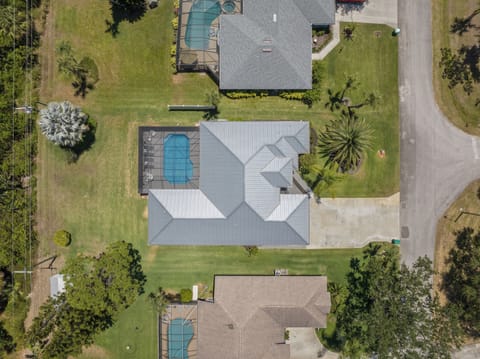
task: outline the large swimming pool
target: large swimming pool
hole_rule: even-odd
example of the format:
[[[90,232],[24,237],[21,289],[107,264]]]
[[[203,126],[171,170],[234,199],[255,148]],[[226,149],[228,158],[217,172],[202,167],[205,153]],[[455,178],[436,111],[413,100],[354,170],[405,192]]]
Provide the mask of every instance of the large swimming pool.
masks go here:
[[[201,50],[207,50],[209,47],[209,41],[211,36],[214,35],[214,31],[211,27],[212,22],[222,13],[220,2],[216,0],[194,0],[189,15],[185,35],[185,43],[190,49]]]
[[[188,136],[181,134],[172,134],[165,137],[163,159],[163,176],[169,183],[176,184],[185,184],[191,180],[193,173],[193,166],[190,157],[190,142]]]
[[[168,327],[168,351],[169,359],[188,359],[188,346],[193,336],[193,329],[191,321],[181,318],[177,318],[172,320]]]

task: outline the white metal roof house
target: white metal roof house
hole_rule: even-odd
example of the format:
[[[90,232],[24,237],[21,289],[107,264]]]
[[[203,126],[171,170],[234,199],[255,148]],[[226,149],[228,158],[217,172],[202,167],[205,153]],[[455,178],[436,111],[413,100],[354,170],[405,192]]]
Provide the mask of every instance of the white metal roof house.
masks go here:
[[[148,239],[150,245],[247,245],[268,246],[309,245],[309,199],[307,194],[299,191],[295,185],[294,172],[298,167],[298,154],[309,153],[309,123],[301,121],[263,121],[233,122],[220,121],[216,122],[201,122],[200,127],[200,176],[198,189],[153,189],[149,191],[148,206],[149,215],[148,224]]]

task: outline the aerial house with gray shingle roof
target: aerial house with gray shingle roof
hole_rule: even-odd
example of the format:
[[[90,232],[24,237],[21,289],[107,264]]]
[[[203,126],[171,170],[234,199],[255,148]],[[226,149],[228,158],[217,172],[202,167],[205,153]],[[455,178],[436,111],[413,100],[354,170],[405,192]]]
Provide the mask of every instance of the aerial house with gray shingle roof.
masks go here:
[[[286,328],[326,328],[327,318],[331,305],[330,294],[327,290],[327,277],[321,276],[215,276],[213,302],[203,301],[198,301],[198,359],[291,359],[290,345],[286,344],[284,335]]]
[[[198,0],[194,2],[181,0],[180,25],[177,42],[177,66],[178,70],[207,70],[217,78],[221,90],[298,90],[311,89],[312,55],[312,26],[327,26],[335,23],[335,0],[242,0]],[[233,4],[234,11],[225,11],[226,3]]]
[[[301,246],[309,244],[309,196],[300,190],[296,183],[295,171],[298,167],[298,154],[309,153],[309,123],[301,121],[257,121],[233,122],[200,122],[200,152],[198,188],[176,189],[150,189],[148,201],[149,220],[148,231],[149,245],[238,245],[279,246],[294,245]]]

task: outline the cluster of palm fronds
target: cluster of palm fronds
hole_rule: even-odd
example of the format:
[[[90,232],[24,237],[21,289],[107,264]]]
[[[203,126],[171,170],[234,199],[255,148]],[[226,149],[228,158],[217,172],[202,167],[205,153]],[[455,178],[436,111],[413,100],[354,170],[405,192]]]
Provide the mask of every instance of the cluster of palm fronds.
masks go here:
[[[62,147],[71,148],[83,141],[84,134],[88,131],[89,127],[87,123],[88,117],[81,109],[74,106],[68,101],[58,103],[54,102],[49,103],[47,108],[41,110],[39,125],[42,133],[52,142]]]

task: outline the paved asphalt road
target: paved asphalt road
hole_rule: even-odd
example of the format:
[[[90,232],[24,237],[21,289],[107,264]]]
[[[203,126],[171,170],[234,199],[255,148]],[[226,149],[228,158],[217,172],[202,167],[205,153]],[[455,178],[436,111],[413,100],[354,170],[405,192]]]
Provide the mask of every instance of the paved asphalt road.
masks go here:
[[[401,32],[399,39],[399,82],[401,134],[401,170],[400,221],[402,241],[401,246],[402,259],[409,265],[419,256],[426,255],[433,259],[437,221],[448,207],[470,182],[480,177],[480,139],[466,134],[449,123],[438,108],[435,102],[432,84],[432,43],[431,20],[431,0],[400,0],[398,4],[399,25]]]

